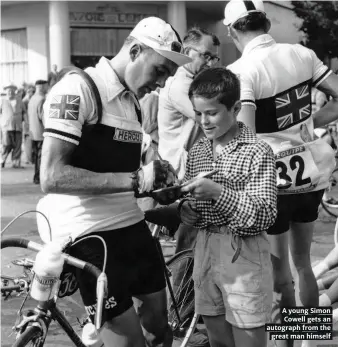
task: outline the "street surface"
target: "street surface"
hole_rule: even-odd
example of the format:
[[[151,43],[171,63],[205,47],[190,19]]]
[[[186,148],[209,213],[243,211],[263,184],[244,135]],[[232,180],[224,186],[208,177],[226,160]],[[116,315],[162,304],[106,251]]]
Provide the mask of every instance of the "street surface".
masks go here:
[[[34,210],[38,200],[43,195],[39,186],[32,183],[33,179],[33,167],[27,164],[24,169],[13,169],[9,163],[6,168],[1,171],[1,230],[15,217],[21,213],[30,210]],[[312,262],[317,262],[324,257],[334,246],[333,234],[334,220],[328,216],[325,212],[321,211],[319,221],[318,221],[312,249]],[[15,339],[14,335],[9,336],[16,317],[16,313],[19,308],[23,298],[13,297],[5,301],[1,298],[1,346],[6,347],[10,347]],[[35,213],[29,213],[20,218],[5,232],[4,236],[14,236],[28,238],[35,241],[40,242],[37,230]],[[81,331],[77,322],[77,318],[81,319],[85,314],[82,304],[82,301],[78,292],[70,298],[66,298],[58,301],[58,306],[64,313],[71,324],[77,332]],[[21,249],[8,248],[2,251],[1,258],[1,268],[2,274],[14,276],[22,274],[22,269],[12,264],[11,261],[18,258],[23,257],[35,258],[34,253]],[[49,330],[47,340],[45,346],[49,347],[64,346],[72,346],[72,343],[56,323],[52,323]],[[336,336],[333,341],[318,341],[317,345],[321,347],[325,346],[338,347],[338,337]],[[34,307],[34,301],[28,300],[24,308]],[[338,332],[338,326],[335,324],[334,329]],[[299,342],[296,342],[295,347],[301,346]],[[272,346],[272,342],[268,347]]]

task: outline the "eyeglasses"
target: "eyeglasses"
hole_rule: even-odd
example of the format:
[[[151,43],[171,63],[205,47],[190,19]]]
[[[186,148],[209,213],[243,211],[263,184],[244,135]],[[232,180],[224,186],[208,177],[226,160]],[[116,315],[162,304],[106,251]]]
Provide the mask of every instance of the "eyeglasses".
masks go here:
[[[183,48],[181,43],[177,41],[173,41],[171,44],[171,51],[175,52],[180,53],[182,52]]]
[[[201,52],[198,50],[192,47],[188,47],[191,49],[195,51],[208,62],[210,61],[214,64],[215,64],[220,61],[220,58],[218,56],[210,54],[209,52]]]
[[[169,43],[168,43],[164,40],[160,38],[161,39],[157,39],[153,37],[146,35],[145,36],[146,38],[155,42],[162,46],[169,48],[171,51],[179,53],[182,53],[183,49],[183,48],[182,44],[178,41],[173,41]]]

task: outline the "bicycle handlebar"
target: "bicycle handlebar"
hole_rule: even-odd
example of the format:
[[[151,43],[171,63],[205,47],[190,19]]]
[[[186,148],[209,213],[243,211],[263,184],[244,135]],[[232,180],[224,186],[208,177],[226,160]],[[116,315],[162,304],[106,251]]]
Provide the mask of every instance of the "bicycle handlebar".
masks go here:
[[[103,302],[107,292],[107,275],[94,265],[71,256],[67,254],[63,253],[62,256],[66,264],[73,266],[77,268],[85,271],[89,273],[97,278],[96,294],[97,298],[97,309],[95,317],[95,323],[96,329],[100,329],[101,327],[103,308]],[[9,238],[1,240],[1,249],[11,247],[26,248],[37,252],[43,249],[43,245],[36,243],[36,242],[21,238]]]

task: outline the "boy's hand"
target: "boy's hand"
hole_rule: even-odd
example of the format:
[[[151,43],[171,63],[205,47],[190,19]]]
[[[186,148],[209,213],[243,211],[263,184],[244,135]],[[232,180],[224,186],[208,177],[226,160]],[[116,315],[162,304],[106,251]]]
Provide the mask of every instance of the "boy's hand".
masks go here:
[[[193,226],[197,221],[200,216],[198,212],[197,211],[196,201],[190,201],[188,200],[183,203],[181,208],[180,211],[180,215],[182,223],[186,225],[190,225]]]
[[[220,195],[222,190],[222,186],[219,184],[215,182],[210,179],[204,178],[199,178],[197,177],[185,183],[183,187],[181,189],[182,192],[190,192],[193,197],[197,200],[209,200],[211,199],[216,200],[218,199]]]

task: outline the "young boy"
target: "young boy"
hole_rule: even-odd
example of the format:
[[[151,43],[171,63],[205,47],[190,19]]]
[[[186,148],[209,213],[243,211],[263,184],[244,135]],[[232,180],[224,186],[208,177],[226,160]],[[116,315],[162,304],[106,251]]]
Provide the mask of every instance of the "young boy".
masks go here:
[[[258,140],[251,130],[242,123],[235,120],[241,108],[239,80],[232,72],[224,68],[211,68],[200,73],[193,81],[189,90],[189,96],[195,112],[197,120],[205,133],[206,137],[195,144],[189,153],[186,170],[184,192],[190,192],[191,197],[180,202],[180,212],[183,223],[193,225],[199,229],[196,243],[193,276],[195,288],[195,311],[202,315],[207,329],[211,346],[264,347],[267,342],[264,325],[269,321],[272,303],[272,268],[266,230],[274,223],[276,215],[276,183],[275,162],[272,150],[265,142]],[[199,173],[219,169],[212,178],[197,178]]]

